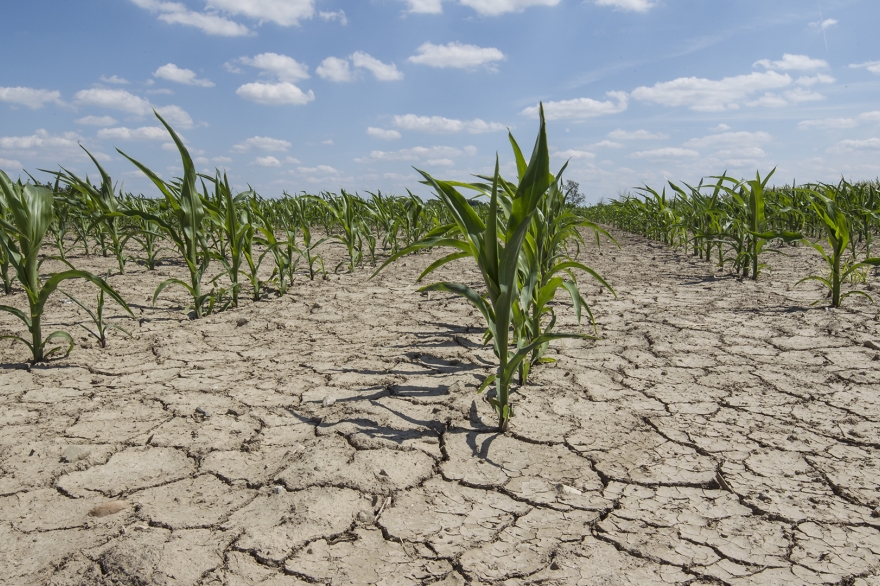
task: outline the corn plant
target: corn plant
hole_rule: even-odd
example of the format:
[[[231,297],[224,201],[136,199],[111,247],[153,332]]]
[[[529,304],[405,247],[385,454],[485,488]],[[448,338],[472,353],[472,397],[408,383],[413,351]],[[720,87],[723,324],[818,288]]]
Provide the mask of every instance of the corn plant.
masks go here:
[[[19,341],[28,346],[32,354],[34,363],[41,362],[50,356],[63,350],[63,346],[47,347],[54,339],[67,343],[66,356],[73,349],[74,341],[68,332],[54,331],[44,338],[42,332],[42,317],[47,300],[63,281],[79,277],[91,282],[107,294],[132,316],[130,308],[114,289],[102,279],[88,272],[72,268],[52,275],[44,281],[39,275],[40,249],[53,218],[53,191],[48,188],[31,184],[14,183],[0,170],[0,208],[9,209],[9,219],[0,218],[0,227],[5,234],[4,243],[11,264],[28,298],[29,313],[10,306],[0,305],[0,309],[18,317],[26,326],[30,334],[30,340],[16,335],[5,335],[0,337]]]
[[[117,149],[120,153],[137,167],[153,182],[163,195],[172,212],[169,221],[153,213],[149,213],[138,210],[123,210],[123,214],[132,217],[139,217],[152,222],[164,232],[175,246],[185,261],[190,274],[190,284],[174,277],[167,279],[158,285],[153,295],[153,305],[162,290],[173,284],[181,286],[189,292],[193,300],[193,308],[198,319],[204,316],[206,306],[212,302],[211,293],[204,294],[200,291],[202,278],[209,265],[211,256],[206,240],[207,230],[203,222],[206,214],[202,199],[196,187],[196,173],[193,162],[184,144],[168,123],[154,110],[156,116],[168,131],[177,147],[181,157],[184,175],[180,180],[173,182],[166,182],[144,165]]]
[[[363,248],[364,236],[367,231],[359,212],[359,206],[362,202],[359,198],[342,190],[340,197],[332,194],[326,194],[324,198],[312,196],[306,196],[323,207],[333,220],[341,229],[341,234],[332,234],[331,238],[339,241],[345,246],[348,254],[348,272],[353,272],[356,266],[360,264],[363,258]],[[341,261],[337,266],[334,272],[338,271],[345,261]]]
[[[126,260],[124,249],[127,238],[120,231],[119,201],[115,194],[115,187],[109,175],[88,150],[81,146],[97,167],[102,179],[101,186],[97,188],[92,185],[88,177],[82,179],[62,167],[62,171],[53,173],[56,177],[73,191],[79,194],[90,213],[92,220],[92,227],[98,227],[97,233],[103,246],[105,237],[109,239],[109,246],[117,261],[120,273],[123,274]]]
[[[241,286],[240,277],[241,268],[250,229],[252,235],[252,230],[247,212],[243,207],[249,196],[253,194],[253,189],[233,196],[225,172],[222,177],[218,171],[216,177],[212,179],[214,186],[214,197],[209,205],[212,209],[212,214],[219,226],[220,236],[219,240],[225,243],[223,250],[219,250],[216,257],[223,265],[231,283],[231,306],[238,307]]]
[[[498,362],[496,372],[486,379],[481,389],[495,382],[495,396],[487,398],[497,413],[499,431],[507,431],[513,412],[510,396],[511,383],[521,364],[535,348],[554,339],[586,337],[580,334],[551,333],[548,327],[528,344],[511,349],[511,327],[516,331],[515,315],[523,315],[522,308],[515,308],[520,302],[519,268],[522,251],[532,223],[542,199],[557,179],[550,173],[545,121],[542,105],[540,111],[540,130],[528,165],[518,165],[519,181],[509,198],[509,211],[503,212],[504,188],[497,157],[490,192],[487,221],[482,220],[472,204],[454,187],[459,184],[437,180],[424,171],[419,171],[435,192],[455,223],[434,229],[421,240],[392,255],[376,272],[406,254],[432,247],[449,247],[456,250],[433,263],[420,275],[420,279],[452,260],[471,258],[480,269],[486,289],[485,296],[465,285],[451,282],[441,282],[422,287],[419,291],[445,291],[464,297],[483,314]]]
[[[873,303],[872,297],[866,292],[859,290],[851,290],[845,293],[841,293],[841,284],[857,270],[868,266],[880,266],[880,258],[866,258],[860,261],[853,261],[842,266],[844,255],[851,240],[850,221],[840,208],[835,197],[837,192],[833,186],[821,186],[824,194],[813,189],[806,191],[811,197],[810,203],[813,209],[824,225],[826,240],[829,249],[827,252],[821,243],[804,238],[804,242],[819,252],[828,267],[829,273],[827,277],[812,275],[800,280],[797,284],[807,281],[817,281],[829,289],[831,307],[838,307],[845,298],[852,295],[864,296]],[[819,303],[821,299],[813,303]]]
[[[129,239],[139,244],[144,255],[142,258],[135,259],[144,264],[148,270],[155,270],[159,260],[158,256],[161,249],[160,243],[162,235],[159,226],[153,221],[146,219],[145,215],[149,214],[154,211],[149,199],[141,197],[128,199],[127,208],[139,212],[133,219],[139,224],[131,233]]]
[[[94,331],[82,324],[79,324],[88,334],[96,339],[102,348],[106,348],[107,338],[107,332],[111,329],[115,329],[127,335],[128,337],[133,338],[133,335],[124,328],[117,324],[105,321],[103,313],[105,301],[103,290],[99,290],[96,300],[96,310],[93,311],[83,303],[73,296],[65,291],[60,292],[81,308],[86,311],[95,327]]]

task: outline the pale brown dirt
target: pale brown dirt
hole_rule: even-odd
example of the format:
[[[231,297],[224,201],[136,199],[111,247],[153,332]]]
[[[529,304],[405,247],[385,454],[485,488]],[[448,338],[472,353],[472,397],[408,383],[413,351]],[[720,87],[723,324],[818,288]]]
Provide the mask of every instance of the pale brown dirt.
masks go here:
[[[112,331],[107,349],[82,342],[68,358],[25,369],[26,347],[0,341],[0,584],[104,585],[493,584],[693,584],[880,584],[880,325],[877,307],[852,298],[839,311],[808,307],[821,293],[814,285],[791,286],[818,265],[815,253],[792,248],[792,257],[768,256],[769,269],[756,284],[713,272],[706,263],[637,237],[616,233],[622,248],[590,246],[581,256],[615,286],[617,299],[583,279],[602,339],[555,342],[550,352],[559,362],[535,368],[529,386],[514,395],[516,414],[508,434],[493,433],[494,415],[474,389],[491,370],[492,350],[481,347],[481,317],[458,297],[417,293],[414,278],[435,256],[408,257],[369,282],[369,269],[311,282],[300,276],[288,294],[190,322],[181,290],[168,289],[153,309],[148,301],[156,284],[169,275],[184,276],[178,265],[149,272],[136,265],[109,280],[131,301],[139,323],[113,316],[136,334],[132,341]],[[85,315],[59,294],[49,304],[47,324],[73,331]],[[441,277],[477,284],[478,273],[464,263],[443,270]],[[73,257],[75,265],[95,271],[113,271],[113,259]],[[571,309],[560,302],[560,329],[576,329]],[[67,289],[83,300],[94,299],[87,285],[72,282]],[[22,331],[9,315],[0,315],[0,333]],[[24,307],[24,296],[18,292],[0,302]]]

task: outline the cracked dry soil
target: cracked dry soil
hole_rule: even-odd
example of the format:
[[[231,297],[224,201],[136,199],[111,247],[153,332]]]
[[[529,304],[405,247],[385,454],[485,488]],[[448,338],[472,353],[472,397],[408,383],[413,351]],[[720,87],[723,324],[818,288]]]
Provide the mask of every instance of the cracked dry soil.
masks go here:
[[[185,319],[185,299],[171,289],[153,310],[147,301],[159,280],[182,270],[168,265],[153,273],[131,264],[130,274],[109,279],[133,303],[140,322],[133,341],[113,334],[106,350],[85,343],[65,359],[23,370],[24,346],[0,345],[0,582],[7,584],[97,585],[504,584],[617,585],[880,584],[880,365],[878,308],[854,299],[841,311],[808,307],[820,291],[791,285],[818,265],[805,249],[766,259],[772,265],[757,284],[724,276],[697,259],[630,235],[615,233],[622,247],[587,248],[581,255],[616,287],[617,299],[584,279],[584,288],[596,314],[601,340],[556,342],[550,352],[559,362],[536,368],[530,385],[514,396],[517,411],[508,435],[493,433],[494,415],[474,390],[490,370],[491,350],[481,347],[481,318],[461,298],[416,292],[415,278],[433,257],[410,256],[369,282],[369,269],[312,283],[300,277],[289,294],[195,321]],[[58,295],[51,302],[47,322],[70,329],[84,316]],[[447,267],[440,277],[477,284],[479,274],[464,263]],[[76,265],[100,272],[112,269],[111,258],[74,258]],[[562,304],[560,329],[575,328],[572,310]],[[93,298],[84,284],[69,285],[81,300]],[[0,330],[19,330],[4,314]],[[24,304],[19,291],[10,304]]]

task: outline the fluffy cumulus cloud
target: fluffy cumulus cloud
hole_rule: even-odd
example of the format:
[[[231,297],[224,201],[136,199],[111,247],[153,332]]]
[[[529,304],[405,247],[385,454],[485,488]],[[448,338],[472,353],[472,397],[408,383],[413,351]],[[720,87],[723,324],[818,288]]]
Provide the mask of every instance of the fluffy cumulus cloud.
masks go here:
[[[818,29],[824,30],[834,25],[838,24],[838,20],[831,18],[823,20],[809,23],[811,27]]]
[[[393,126],[406,130],[434,133],[450,133],[467,132],[471,134],[479,134],[505,130],[506,127],[502,124],[494,122],[487,122],[480,119],[474,119],[469,121],[447,118],[439,116],[420,116],[413,114],[393,116]]]
[[[445,45],[437,45],[427,42],[418,47],[416,55],[410,56],[407,60],[412,63],[438,68],[452,68],[473,69],[481,66],[492,67],[497,62],[505,59],[504,55],[499,49],[492,47],[485,48],[474,45],[451,42]]]
[[[816,119],[801,121],[797,127],[801,129],[817,128],[824,129],[844,129],[857,127],[867,123],[873,123],[880,122],[880,111],[869,111],[861,114],[855,117]]]
[[[18,157],[34,157],[38,156],[53,159],[61,159],[73,156],[78,157],[84,155],[78,144],[84,139],[80,134],[70,132],[59,135],[53,135],[44,129],[39,129],[33,135],[25,136],[0,136],[0,154],[6,155],[13,154]]]
[[[770,70],[793,71],[813,71],[830,67],[825,60],[811,58],[805,55],[784,54],[782,60],[773,61],[766,59],[757,61],[753,66],[760,66]]]
[[[23,106],[33,109],[38,109],[43,107],[48,103],[62,104],[60,92],[53,90],[35,89],[30,87],[18,87],[0,87],[0,101]]]
[[[631,94],[633,98],[668,106],[686,106],[695,111],[721,111],[739,108],[741,104],[758,92],[788,87],[794,82],[788,74],[782,74],[775,71],[765,71],[713,80],[694,77],[680,78],[667,82],[660,82],[650,87],[642,86],[635,89]]]
[[[241,57],[238,62],[261,70],[262,74],[276,77],[279,81],[294,82],[309,78],[308,67],[289,56],[272,52],[268,52],[251,57]]]
[[[555,156],[566,159],[591,159],[595,158],[595,154],[591,152],[582,150],[568,149],[570,150],[561,151],[554,153],[554,157]]]
[[[304,92],[299,88],[290,82],[270,83],[255,82],[242,85],[236,90],[236,94],[243,99],[266,105],[303,105],[315,100],[313,91]]]
[[[282,26],[291,26],[298,25],[300,21],[312,18],[315,12],[315,0],[207,0],[207,7],[221,10],[232,15],[249,17],[255,20],[273,22]]]
[[[872,73],[880,74],[880,61],[871,61],[857,64],[853,64],[849,65],[849,68],[861,68],[866,69]]]
[[[331,56],[324,59],[316,69],[316,73],[322,78],[334,82],[349,82],[354,80],[353,72],[347,59],[340,58]]]
[[[608,137],[615,140],[646,140],[663,139],[668,138],[668,135],[657,133],[652,133],[646,130],[624,131],[626,130],[618,129],[609,133]]]
[[[148,100],[121,89],[94,88],[77,92],[74,97],[78,105],[99,107],[121,111],[137,115],[146,115],[151,112],[152,106]]]
[[[624,92],[608,92],[608,96],[613,99],[605,101],[599,101],[588,98],[580,98],[569,100],[544,102],[545,119],[550,120],[584,120],[594,117],[618,113],[625,111],[628,105],[628,95]],[[539,106],[534,106],[523,109],[521,114],[537,119],[539,112]]]
[[[270,155],[268,156],[258,157],[254,160],[252,164],[257,166],[264,167],[281,167],[281,162],[275,157]]]
[[[844,152],[867,151],[876,151],[880,150],[880,138],[871,138],[862,140],[852,139],[844,140],[829,148],[829,152]]]
[[[101,139],[114,140],[157,140],[168,141],[170,137],[166,129],[160,126],[145,126],[137,128],[118,127],[112,128],[105,128],[98,131],[97,137]]]
[[[366,53],[358,51],[352,54],[350,58],[354,67],[366,69],[371,72],[379,81],[388,81],[399,80],[403,78],[403,74],[398,70],[394,64],[386,64]]]
[[[234,146],[233,150],[239,152],[247,152],[253,150],[258,150],[268,152],[283,152],[290,148],[292,144],[286,140],[260,136],[253,136]]]
[[[356,162],[385,161],[424,161],[442,159],[453,159],[465,155],[473,156],[477,151],[476,147],[471,146],[467,146],[461,149],[447,146],[434,146],[432,147],[416,147],[394,151],[385,151],[375,150],[371,152],[368,158],[356,159]]]
[[[649,0],[595,0],[596,5],[601,6],[608,6],[625,11],[642,12],[647,12],[656,4]]]
[[[372,137],[381,139],[386,140],[392,140],[401,138],[400,132],[390,129],[385,129],[374,127],[367,127],[367,134]]]
[[[458,3],[471,8],[481,15],[494,16],[512,12],[521,12],[532,6],[556,6],[561,0],[458,0]],[[408,11],[412,13],[437,14],[441,13],[443,0],[405,0],[408,7]]]
[[[329,57],[323,60],[316,69],[316,73],[324,79],[336,82],[350,82],[356,79],[356,70],[367,70],[379,81],[394,81],[403,79],[403,73],[398,70],[394,63],[385,63],[364,52],[356,51],[347,58]]]
[[[168,2],[156,0],[131,0],[134,4],[156,14],[159,20],[169,24],[177,24],[196,28],[210,35],[235,37],[252,34],[248,27],[228,19],[215,13],[201,13],[190,10],[181,2]]]
[[[699,152],[691,149],[671,147],[635,152],[629,156],[636,159],[659,160],[693,159],[699,157]]]
[[[117,125],[117,120],[110,116],[98,116],[90,115],[74,120],[77,124],[93,126],[99,126],[103,127]]]
[[[183,84],[204,87],[212,87],[216,84],[205,78],[198,78],[195,72],[191,70],[179,67],[173,63],[169,63],[159,67],[153,74],[155,77]]]

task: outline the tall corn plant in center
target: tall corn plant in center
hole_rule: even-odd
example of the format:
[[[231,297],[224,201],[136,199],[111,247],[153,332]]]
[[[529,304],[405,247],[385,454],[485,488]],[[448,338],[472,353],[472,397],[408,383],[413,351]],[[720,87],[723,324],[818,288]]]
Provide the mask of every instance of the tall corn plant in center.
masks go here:
[[[184,172],[183,178],[175,182],[166,182],[144,165],[120,151],[119,152],[141,170],[158,188],[165,198],[171,209],[173,221],[169,221],[156,215],[137,210],[126,210],[122,212],[126,215],[140,217],[159,226],[176,246],[184,259],[190,274],[190,284],[175,278],[167,279],[158,285],[153,296],[153,304],[163,289],[172,284],[176,284],[185,288],[193,298],[196,317],[201,318],[210,294],[201,294],[201,280],[210,262],[210,254],[206,238],[206,228],[203,224],[206,214],[202,199],[196,187],[197,176],[193,162],[184,144],[171,127],[158,113],[154,112],[156,116],[169,132],[179,151]]]
[[[496,371],[483,385],[495,383],[496,396],[489,399],[497,414],[499,431],[507,431],[513,412],[510,397],[511,384],[520,364],[535,348],[553,339],[575,336],[570,334],[554,334],[546,331],[534,338],[529,345],[511,349],[511,328],[514,324],[514,305],[518,303],[520,294],[519,267],[522,250],[531,224],[542,198],[555,180],[549,169],[549,157],[543,109],[541,105],[540,112],[540,130],[530,161],[509,201],[509,213],[503,213],[500,190],[501,181],[497,156],[491,190],[487,222],[483,221],[467,199],[456,190],[453,183],[437,180],[424,171],[419,171],[434,191],[455,222],[451,225],[443,226],[428,233],[425,238],[407,247],[388,259],[376,272],[402,256],[425,248],[450,247],[458,250],[435,262],[424,271],[419,279],[454,259],[471,258],[480,270],[486,290],[485,296],[462,283],[440,282],[423,287],[419,291],[447,291],[464,297],[480,311],[486,321],[498,363]]]

